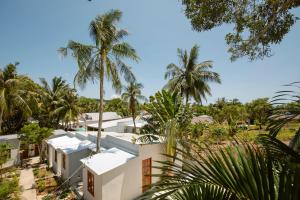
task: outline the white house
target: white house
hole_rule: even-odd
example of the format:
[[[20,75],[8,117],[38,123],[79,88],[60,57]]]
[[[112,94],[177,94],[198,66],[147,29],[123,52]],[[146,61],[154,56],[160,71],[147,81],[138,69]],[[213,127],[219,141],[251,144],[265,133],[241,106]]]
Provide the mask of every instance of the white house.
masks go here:
[[[16,165],[20,163],[20,153],[19,155],[20,142],[19,138],[17,134],[13,134],[9,135],[6,135],[0,136],[0,143],[7,143],[9,144],[11,149],[10,148],[10,153],[9,160],[1,166],[3,167],[1,168],[5,168],[10,167]]]
[[[87,158],[81,160],[84,166],[83,171],[83,197],[87,200],[127,200],[136,198],[144,192],[150,185],[158,180],[157,178],[149,176],[151,174],[157,174],[161,172],[157,169],[151,167],[158,164],[153,162],[165,159],[162,153],[164,153],[164,146],[160,143],[145,144],[139,143],[135,143],[133,137],[137,138],[138,135],[127,133],[105,133],[105,135],[101,142],[102,147],[106,148],[106,150]]]
[[[116,132],[120,133],[133,132],[133,119],[130,117],[126,118],[103,122],[102,125],[102,131],[107,132]],[[136,121],[136,125],[137,129],[141,128],[142,127],[147,123],[141,119],[137,118]],[[98,122],[96,123],[94,123],[87,125],[87,127],[96,130],[98,130]]]
[[[48,148],[48,161],[49,165],[57,175],[61,176],[65,180],[70,178],[70,183],[74,183],[82,180],[81,179],[82,172],[80,166],[81,166],[80,159],[87,157],[91,154],[93,148],[95,148],[95,144],[88,140],[81,140],[76,137],[72,137],[68,135],[63,136],[54,138],[47,140]]]
[[[99,113],[97,112],[93,112],[95,113],[83,113],[79,118],[79,125],[81,126],[85,126],[91,124],[98,123],[99,119]],[[108,121],[121,119],[121,115],[120,117],[116,112],[103,112],[102,121],[104,122]]]

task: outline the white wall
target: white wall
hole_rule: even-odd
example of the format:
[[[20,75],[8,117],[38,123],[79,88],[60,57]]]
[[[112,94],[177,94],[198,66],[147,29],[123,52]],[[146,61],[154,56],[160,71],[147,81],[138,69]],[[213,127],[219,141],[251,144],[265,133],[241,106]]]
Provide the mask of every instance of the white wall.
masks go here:
[[[19,148],[20,143],[19,139],[8,139],[10,140],[0,141],[0,142],[7,143],[11,145],[11,149],[10,158],[6,163],[2,165],[2,168],[13,167],[11,166],[18,165],[20,163],[20,159]]]
[[[87,200],[102,200],[101,193],[102,195],[102,181],[101,176],[97,176],[92,170],[90,170],[86,167],[84,167],[82,171],[83,183],[83,191],[84,199]],[[87,188],[88,184],[87,183],[87,170],[89,170],[94,176],[94,196],[92,196],[89,192]]]

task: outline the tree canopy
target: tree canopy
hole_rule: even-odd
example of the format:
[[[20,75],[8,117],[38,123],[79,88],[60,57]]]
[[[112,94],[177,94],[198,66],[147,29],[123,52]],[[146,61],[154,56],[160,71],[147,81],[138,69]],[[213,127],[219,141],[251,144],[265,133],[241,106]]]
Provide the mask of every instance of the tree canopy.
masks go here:
[[[274,0],[270,1],[264,0],[260,1],[254,0],[243,1],[229,0],[182,0],[185,10],[186,17],[191,20],[192,27],[197,31],[207,31],[225,24],[231,24],[234,26],[232,32],[226,35],[225,39],[229,47],[228,51],[231,55],[231,60],[233,61],[241,57],[246,56],[251,60],[267,57],[272,55],[272,51],[271,46],[275,44],[279,44],[284,38],[291,28],[296,22],[298,18],[293,14],[292,10],[299,7],[300,1],[296,0]]]

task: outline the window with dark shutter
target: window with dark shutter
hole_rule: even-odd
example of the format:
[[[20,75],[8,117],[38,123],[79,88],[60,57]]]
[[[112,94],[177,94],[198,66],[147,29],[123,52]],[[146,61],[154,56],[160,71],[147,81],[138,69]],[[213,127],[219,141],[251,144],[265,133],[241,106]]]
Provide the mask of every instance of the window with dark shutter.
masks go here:
[[[57,151],[55,149],[55,162],[57,162]]]
[[[87,188],[89,192],[93,197],[94,195],[94,175],[89,171],[87,171],[87,179],[88,185],[87,183],[88,187]]]
[[[152,176],[151,178],[152,168],[152,160],[153,159],[149,158],[142,161],[142,191],[144,192],[148,189],[152,182]]]

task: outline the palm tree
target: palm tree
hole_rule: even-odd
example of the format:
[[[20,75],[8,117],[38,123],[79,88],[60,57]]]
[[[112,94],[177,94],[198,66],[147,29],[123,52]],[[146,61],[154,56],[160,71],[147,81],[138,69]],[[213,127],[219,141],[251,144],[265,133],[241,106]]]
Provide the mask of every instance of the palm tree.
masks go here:
[[[58,114],[60,114],[57,109],[61,106],[63,101],[65,101],[64,98],[66,96],[67,92],[71,90],[69,86],[66,82],[66,81],[61,78],[63,77],[54,77],[51,82],[51,84],[50,84],[43,78],[40,79],[41,83],[40,94],[40,108],[42,112],[41,115],[43,119],[39,122],[44,126],[49,127],[53,127],[57,128],[58,127],[61,116]]]
[[[149,115],[143,119],[148,122],[141,130],[141,136],[137,139],[142,142],[149,143],[159,139],[164,139],[166,146],[166,153],[169,155],[174,155],[176,152],[174,148],[176,145],[178,139],[184,139],[184,130],[190,123],[192,115],[189,105],[185,106],[182,101],[182,97],[176,93],[172,93],[163,90],[162,92],[157,92],[154,96],[150,96],[150,100],[149,103],[145,104],[144,108]]]
[[[68,128],[70,122],[74,122],[78,120],[78,116],[80,115],[80,109],[77,102],[78,102],[77,94],[76,93],[75,89],[70,89],[69,87],[69,89],[65,91],[65,93],[63,97],[57,106],[57,107],[53,112],[53,114],[59,116],[62,121],[63,122],[64,122],[66,128]]]
[[[0,133],[2,133],[2,128],[3,118],[12,115],[17,111],[21,111],[24,117],[29,117],[32,113],[29,105],[28,104],[28,95],[32,93],[28,89],[30,88],[31,80],[25,76],[17,75],[16,67],[19,63],[9,64],[2,71],[0,68]]]
[[[193,97],[196,102],[202,102],[202,98],[206,100],[206,94],[211,95],[210,88],[208,84],[210,82],[222,83],[218,73],[210,71],[209,69],[212,68],[212,61],[205,61],[201,63],[197,63],[198,56],[199,52],[199,48],[196,44],[191,49],[189,55],[186,50],[184,51],[180,49],[177,50],[178,52],[179,61],[181,66],[177,66],[176,64],[172,63],[167,66],[167,71],[165,74],[165,79],[170,79],[164,88],[168,90],[175,91],[179,92],[183,98],[184,96],[187,104],[190,97]]]
[[[124,88],[125,90],[125,92],[121,95],[123,101],[128,102],[128,107],[131,113],[132,119],[133,119],[134,129],[133,131],[135,134],[136,130],[136,121],[135,123],[136,115],[136,111],[138,104],[139,106],[139,101],[146,101],[146,97],[142,95],[141,94],[141,90],[143,87],[144,86],[140,83],[135,82],[137,81],[132,81]]]
[[[134,49],[127,43],[120,41],[129,34],[126,30],[117,28],[116,23],[120,21],[122,14],[119,10],[112,10],[107,13],[96,17],[90,24],[90,35],[94,43],[93,45],[88,45],[73,41],[70,40],[66,48],[60,48],[59,51],[65,57],[70,49],[73,57],[77,60],[78,67],[78,71],[73,81],[78,84],[83,88],[88,81],[92,81],[99,80],[100,84],[99,89],[100,97],[98,130],[97,139],[97,152],[100,152],[99,143],[100,145],[102,122],[104,95],[104,80],[105,76],[109,81],[112,81],[113,88],[119,93],[121,89],[120,75],[124,75],[125,81],[131,81],[135,79],[131,69],[126,64],[122,62],[122,58],[128,58],[137,61],[139,59]]]

